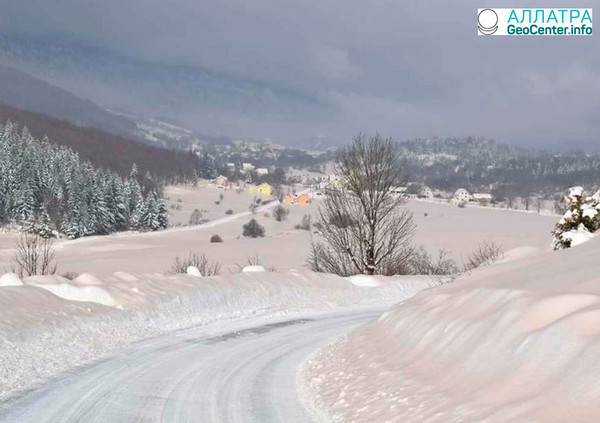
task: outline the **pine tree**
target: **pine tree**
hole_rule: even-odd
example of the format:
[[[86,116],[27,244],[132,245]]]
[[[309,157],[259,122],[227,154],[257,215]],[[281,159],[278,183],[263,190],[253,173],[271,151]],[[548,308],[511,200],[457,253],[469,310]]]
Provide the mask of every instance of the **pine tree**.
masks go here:
[[[50,217],[45,208],[43,207],[37,220],[35,232],[43,238],[49,238],[53,237],[54,233]]]
[[[554,250],[568,248],[572,246],[574,236],[578,233],[583,234],[587,233],[591,234],[600,228],[600,190],[592,196],[586,198],[582,187],[574,187],[569,190],[569,194],[564,198],[568,209],[553,230],[553,246]]]
[[[203,157],[202,164],[203,168],[202,169],[204,178],[211,180],[218,176],[217,170],[214,158],[209,153],[205,153]]]
[[[158,197],[157,202],[158,200],[158,217],[159,229],[166,229],[168,225],[168,211],[164,200],[162,197]]]
[[[90,163],[80,159],[77,153],[68,148],[52,145],[47,139],[35,140],[26,129],[21,130],[9,122],[0,126],[0,223],[11,222],[20,226],[23,230],[38,233],[43,236],[52,236],[57,230],[71,238],[94,234],[104,234],[133,227],[141,229],[166,227],[167,214],[164,202],[154,191],[150,198],[145,200],[139,183],[137,166],[133,165],[128,178],[122,178],[113,172],[94,169]],[[152,214],[148,215],[146,201],[150,201]],[[154,185],[155,181],[147,180]]]

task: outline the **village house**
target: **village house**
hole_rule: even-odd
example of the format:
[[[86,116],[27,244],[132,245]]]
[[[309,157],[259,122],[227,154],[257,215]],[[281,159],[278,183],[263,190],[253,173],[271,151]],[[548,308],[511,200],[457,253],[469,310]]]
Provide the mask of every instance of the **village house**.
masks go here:
[[[470,201],[471,197],[470,193],[465,189],[464,188],[460,188],[455,191],[454,195],[454,199],[458,201],[459,202],[463,202],[465,203]]]
[[[427,186],[423,186],[419,193],[418,197],[421,198],[432,199],[434,198],[434,194],[432,190],[428,187]]]
[[[222,188],[226,186],[227,186],[228,180],[228,178],[222,175],[220,175],[213,180],[214,185],[218,187],[218,188]]]
[[[296,199],[296,203],[302,205],[306,205],[310,204],[311,200],[309,196],[306,194],[300,194]]]
[[[492,195],[488,193],[473,193],[472,197],[474,201],[481,203],[488,203],[492,201]]]
[[[262,183],[262,184],[250,187],[250,193],[270,196],[273,192],[273,188],[270,184],[266,183]]]
[[[394,194],[401,196],[405,196],[407,191],[407,187],[392,187],[391,189],[391,193]]]
[[[269,172],[268,168],[258,168],[257,167],[256,172],[258,176],[268,175],[269,173]]]

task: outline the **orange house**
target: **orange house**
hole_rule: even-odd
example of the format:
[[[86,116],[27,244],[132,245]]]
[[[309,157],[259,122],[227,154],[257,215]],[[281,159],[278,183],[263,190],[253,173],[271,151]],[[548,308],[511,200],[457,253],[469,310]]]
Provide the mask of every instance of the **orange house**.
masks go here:
[[[296,202],[299,204],[305,205],[310,204],[311,201],[308,195],[306,194],[302,194],[296,198]]]
[[[294,198],[293,196],[288,194],[285,198],[284,201],[286,204],[293,204],[294,202]]]

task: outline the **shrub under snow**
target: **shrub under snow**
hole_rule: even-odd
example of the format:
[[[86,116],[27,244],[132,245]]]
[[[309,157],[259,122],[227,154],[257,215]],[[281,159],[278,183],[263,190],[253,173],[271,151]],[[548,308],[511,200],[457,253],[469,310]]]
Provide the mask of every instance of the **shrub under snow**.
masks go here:
[[[585,193],[582,187],[572,187],[565,199],[567,210],[555,227],[553,231],[553,247],[555,250],[567,248],[583,243],[593,236],[591,235],[600,228],[600,191],[596,192],[593,196],[585,197]]]

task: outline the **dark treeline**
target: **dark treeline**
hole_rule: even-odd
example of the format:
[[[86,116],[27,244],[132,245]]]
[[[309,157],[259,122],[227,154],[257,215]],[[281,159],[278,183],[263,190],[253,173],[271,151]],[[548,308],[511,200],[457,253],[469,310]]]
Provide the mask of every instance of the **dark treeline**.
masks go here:
[[[78,153],[81,158],[90,162],[93,166],[113,170],[123,177],[128,176],[134,162],[137,166],[140,177],[151,176],[150,180],[158,184],[184,182],[195,178],[196,172],[200,165],[200,159],[194,154],[146,145],[132,140],[97,129],[77,126],[66,121],[40,114],[3,105],[0,105],[0,123],[4,124],[9,120],[25,126],[35,138],[41,139],[47,137],[52,143],[71,148]]]

